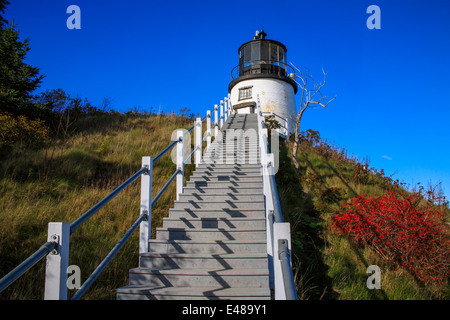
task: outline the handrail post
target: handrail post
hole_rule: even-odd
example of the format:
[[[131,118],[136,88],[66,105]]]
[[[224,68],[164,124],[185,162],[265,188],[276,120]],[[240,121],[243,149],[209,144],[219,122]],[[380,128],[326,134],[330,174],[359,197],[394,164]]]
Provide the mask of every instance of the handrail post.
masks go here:
[[[184,184],[184,131],[182,130],[177,130],[177,138],[179,141],[177,144],[176,155],[177,153],[177,162],[176,160],[177,166],[177,170],[179,171],[176,177],[176,200],[179,200],[179,197],[182,192]]]
[[[265,128],[262,128],[261,130],[260,128],[259,141],[259,146],[260,150],[261,160],[263,160],[264,156],[268,154],[267,147],[268,138],[267,140],[268,132],[269,131]]]
[[[210,149],[209,148],[211,144],[211,133],[212,135],[211,128],[211,111],[209,110],[207,110],[207,131],[206,129],[207,139],[206,137],[207,144],[206,149]]]
[[[226,122],[228,117],[228,97],[225,97],[224,100],[224,122]]]
[[[278,258],[279,258],[282,271],[283,282],[284,286],[285,300],[296,300],[298,299],[295,287],[295,284],[292,269],[291,260],[290,239],[278,239]]]
[[[274,237],[273,246],[274,244],[274,260],[275,282],[275,300],[285,300],[287,299],[284,280],[283,277],[282,266],[280,257],[282,241],[287,241],[287,248],[289,256],[292,248],[291,247],[290,223],[274,223],[273,227]]]
[[[269,163],[273,163],[273,154],[268,154],[264,151],[261,155],[261,159],[263,178],[263,190],[265,201],[266,225],[266,229],[267,251],[269,263],[269,279],[270,287],[274,289],[274,272],[275,274],[274,265],[274,260],[273,237],[274,210],[274,203],[270,186],[271,172]]]
[[[70,223],[64,222],[50,222],[48,225],[48,232],[47,241],[55,242],[57,244],[54,250],[49,253],[46,258],[45,282],[44,297],[45,300],[67,300],[67,273],[69,258],[70,228]]]
[[[218,129],[219,131],[218,124],[218,106],[219,105],[215,104],[214,111],[215,115],[214,130],[214,136],[217,137],[218,135]]]
[[[201,162],[202,152],[202,121],[200,117],[199,116],[196,120],[196,126],[194,134],[195,143],[194,148],[196,149],[195,156],[195,161],[196,169]]]
[[[220,100],[220,118],[219,122],[220,128],[219,126],[220,130],[223,126],[224,113],[223,110],[224,112],[223,106],[224,108],[224,101],[222,100]]]
[[[139,253],[145,253],[149,251],[149,241],[151,237],[151,220],[152,204],[151,206],[152,198],[152,181],[153,161],[152,157],[142,157],[142,167],[147,168],[147,172],[141,175],[141,192],[140,211],[140,215],[147,214],[147,219],[142,221],[140,224],[139,249]]]

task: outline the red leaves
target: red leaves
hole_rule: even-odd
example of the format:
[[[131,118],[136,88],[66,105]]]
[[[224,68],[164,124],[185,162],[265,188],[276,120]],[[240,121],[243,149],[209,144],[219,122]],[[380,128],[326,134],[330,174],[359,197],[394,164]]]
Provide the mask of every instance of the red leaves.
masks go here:
[[[450,241],[449,224],[444,221],[445,209],[443,205],[435,205],[436,197],[428,191],[428,200],[423,199],[422,195],[416,192],[409,196],[403,195],[400,191],[396,190],[379,197],[373,197],[365,195],[360,195],[351,199],[349,203],[343,206],[340,213],[333,218],[333,224],[362,246],[370,246],[384,257],[397,263],[405,268],[419,280],[423,282],[432,282],[445,283],[450,275]]]

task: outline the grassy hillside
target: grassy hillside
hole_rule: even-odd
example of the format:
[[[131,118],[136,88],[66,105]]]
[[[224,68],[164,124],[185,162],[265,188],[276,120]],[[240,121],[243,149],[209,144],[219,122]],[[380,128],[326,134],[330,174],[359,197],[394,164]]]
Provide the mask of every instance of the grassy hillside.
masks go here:
[[[79,121],[77,129],[63,144],[61,140],[50,141],[46,147],[36,148],[16,146],[1,160],[0,177],[0,276],[4,275],[24,260],[45,242],[48,222],[55,221],[73,222],[83,213],[113,190],[140,168],[142,156],[155,156],[170,144],[173,130],[192,127],[193,121],[184,117],[166,116],[139,116],[115,114],[109,115],[89,116]],[[70,265],[77,265],[81,268],[82,282],[87,278],[128,229],[139,215],[140,183],[138,179],[78,229],[71,237]],[[115,289],[128,283],[128,269],[138,266],[138,240],[136,231],[111,263],[84,296],[85,299],[114,299]],[[43,299],[45,258],[25,275],[0,294],[0,299]],[[175,170],[169,152],[154,165],[153,193],[157,193]],[[160,199],[153,210],[152,227],[160,226],[163,215],[167,213],[175,198],[175,184],[172,184]],[[188,175],[191,166],[186,167]]]
[[[173,116],[107,114],[86,117],[79,120],[77,130],[63,140],[50,139],[45,146],[26,147],[20,144],[2,153],[0,168],[0,276],[4,275],[24,260],[46,241],[48,221],[72,222],[139,169],[142,156],[155,156],[169,144],[172,132],[176,129],[191,127],[194,120]],[[276,176],[284,219],[291,223],[293,250],[293,263],[298,294],[300,299],[449,299],[448,290],[420,285],[408,272],[383,259],[369,248],[361,248],[333,228],[331,219],[348,199],[360,194],[382,195],[392,182],[381,173],[364,170],[362,164],[348,156],[344,151],[313,143],[302,143],[299,159],[300,169],[296,170],[290,158],[288,145],[281,143],[280,169]],[[140,184],[137,180],[103,208],[71,236],[71,251],[69,264],[81,267],[82,283],[92,272],[139,215]],[[115,288],[125,285],[128,280],[128,269],[138,266],[138,239],[135,233],[85,295],[83,299],[115,299]],[[42,299],[45,261],[42,261],[0,295],[0,299]],[[154,167],[153,193],[157,193],[176,168],[168,153]],[[175,185],[173,184],[153,209],[152,228],[160,226],[175,198]],[[375,264],[382,269],[382,290],[367,290],[366,267]],[[187,166],[187,177],[192,170],[192,166]]]
[[[293,262],[298,294],[300,299],[348,299],[352,300],[389,299],[450,299],[448,286],[420,283],[408,272],[391,261],[384,258],[368,247],[361,247],[333,227],[332,218],[349,199],[361,194],[368,194],[374,196],[381,196],[390,188],[398,183],[374,169],[369,170],[367,161],[361,162],[347,155],[346,151],[329,145],[325,142],[315,143],[310,140],[303,143],[298,154],[300,169],[296,170],[291,159],[292,143],[281,144],[280,169],[276,177],[284,219],[291,223]],[[381,290],[369,290],[366,285],[368,277],[366,270],[369,265],[378,265],[381,270]],[[450,215],[447,209],[447,220]]]

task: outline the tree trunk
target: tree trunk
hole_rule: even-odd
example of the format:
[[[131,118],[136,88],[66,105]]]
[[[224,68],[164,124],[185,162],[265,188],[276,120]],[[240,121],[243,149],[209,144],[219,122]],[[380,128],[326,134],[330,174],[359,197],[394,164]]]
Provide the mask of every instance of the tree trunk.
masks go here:
[[[297,141],[295,141],[294,144],[292,152],[293,152],[292,159],[294,163],[294,165],[296,169],[299,169],[300,166],[299,165],[297,157],[298,147],[299,145]]]
[[[293,162],[294,160],[294,166],[297,168],[295,169],[299,169],[300,166],[298,162],[297,154],[300,143],[299,138],[299,134],[301,118],[303,114],[303,113],[306,109],[307,108],[303,108],[300,113],[299,112],[296,119],[295,136],[295,140],[294,145],[292,151],[293,152],[292,157]]]

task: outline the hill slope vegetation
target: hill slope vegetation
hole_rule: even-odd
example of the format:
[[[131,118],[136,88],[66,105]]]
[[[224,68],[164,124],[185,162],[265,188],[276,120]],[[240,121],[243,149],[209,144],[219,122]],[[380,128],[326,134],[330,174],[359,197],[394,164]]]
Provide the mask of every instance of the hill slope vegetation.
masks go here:
[[[192,127],[193,119],[184,116],[129,113],[125,114],[113,113],[97,113],[77,119],[77,125],[67,135],[51,136],[43,143],[29,145],[24,140],[5,146],[0,167],[0,276],[4,275],[24,260],[46,241],[47,224],[52,221],[72,222],[140,168],[141,156],[155,156],[171,142],[171,134],[175,129]],[[368,242],[362,243],[338,227],[334,221],[345,213],[344,206],[363,194],[381,198],[391,190],[400,190],[407,196],[415,193],[404,189],[400,183],[369,167],[367,163],[351,157],[343,150],[329,145],[321,139],[318,132],[310,130],[303,134],[299,157],[300,170],[295,169],[289,151],[289,142],[280,142],[280,168],[276,176],[284,220],[291,222],[293,265],[299,299],[449,299],[447,282],[423,281],[386,253],[380,255],[380,248]],[[71,254],[69,264],[79,266],[82,272],[82,282],[86,279],[132,224],[139,214],[140,183],[136,181],[103,208],[71,236]],[[136,232],[85,295],[84,299],[115,299],[115,289],[126,284],[128,280],[128,269],[138,266],[138,241]],[[0,299],[42,299],[45,261],[42,261],[0,295]],[[176,169],[167,153],[154,167],[154,192],[158,191]],[[174,184],[157,203],[152,216],[152,229],[159,227],[175,199]],[[366,285],[368,277],[367,268],[372,264],[381,268],[381,289],[369,290]],[[448,228],[440,233],[445,255],[448,249]],[[448,279],[448,253],[439,268]],[[444,208],[444,221],[448,216],[447,203],[442,203],[435,208]],[[192,172],[193,166],[188,164],[186,177]],[[418,202],[427,202],[423,196]],[[69,297],[75,292],[70,290]]]

